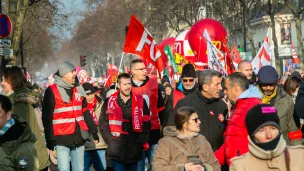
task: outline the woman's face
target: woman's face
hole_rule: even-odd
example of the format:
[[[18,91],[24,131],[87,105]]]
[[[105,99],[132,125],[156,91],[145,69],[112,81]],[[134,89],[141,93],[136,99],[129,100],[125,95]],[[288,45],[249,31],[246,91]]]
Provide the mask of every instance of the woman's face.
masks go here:
[[[165,92],[167,93],[165,94],[169,96],[171,93],[172,89],[170,87],[166,87]]]
[[[2,82],[1,83],[3,90],[6,94],[11,92],[12,91],[13,91],[11,86],[3,76],[2,78]]]
[[[254,137],[256,141],[256,142],[261,143],[266,143],[271,141],[277,137],[279,133],[279,131],[277,127],[273,126],[264,126],[264,127],[260,129],[255,133]]]
[[[193,113],[190,118],[188,122],[184,123],[184,124],[183,128],[190,132],[196,132],[196,133],[200,132],[200,126],[201,122],[198,117],[197,113]]]

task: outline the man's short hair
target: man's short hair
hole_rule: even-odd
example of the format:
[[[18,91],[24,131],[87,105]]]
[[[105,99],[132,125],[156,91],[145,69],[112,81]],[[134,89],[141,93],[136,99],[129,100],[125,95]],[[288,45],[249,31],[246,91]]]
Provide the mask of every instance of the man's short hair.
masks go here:
[[[246,60],[241,60],[243,61],[239,62],[237,69],[239,70],[243,64],[247,63],[251,64]]]
[[[135,59],[131,61],[130,65],[130,69],[132,69],[134,65],[135,64],[139,63],[143,63],[144,62],[140,59]]]
[[[221,78],[222,76],[223,75],[219,72],[215,70],[205,70],[202,72],[200,72],[198,79],[198,83],[200,87],[200,88],[205,84],[211,85],[210,84],[212,83],[212,79],[213,77],[217,77]]]
[[[234,86],[232,85],[238,84],[243,91],[247,90],[249,87],[249,82],[247,78],[243,73],[239,72],[236,72],[231,74],[225,79],[229,79],[229,84],[231,85],[227,85],[231,87]]]
[[[117,83],[120,83],[120,81],[122,78],[126,79],[130,79],[131,78],[129,74],[125,73],[122,73],[118,75],[117,79]]]
[[[0,96],[0,101],[1,107],[5,112],[6,113],[12,110],[12,105],[10,100],[7,96],[1,95]]]

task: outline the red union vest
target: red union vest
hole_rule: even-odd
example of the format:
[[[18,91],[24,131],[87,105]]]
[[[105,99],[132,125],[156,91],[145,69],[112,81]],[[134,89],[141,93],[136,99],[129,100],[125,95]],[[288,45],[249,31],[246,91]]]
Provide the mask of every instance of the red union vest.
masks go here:
[[[175,90],[173,92],[173,109],[174,109],[178,101],[185,97],[185,96],[181,91]]]
[[[114,137],[119,137],[121,133],[122,134],[128,134],[128,132],[123,131],[122,128],[122,123],[125,122],[132,122],[132,127],[134,132],[142,133],[142,126],[143,122],[149,121],[151,116],[147,115],[143,115],[143,103],[144,103],[143,99],[141,95],[137,95],[133,93],[132,94],[132,110],[131,108],[132,116],[132,120],[130,121],[126,119],[123,119],[123,115],[122,110],[118,103],[117,102],[117,98],[119,94],[119,90],[109,97],[107,105],[107,109],[106,114],[108,115],[109,125],[109,126],[111,133]]]
[[[157,78],[150,78],[148,82],[143,86],[139,87],[132,87],[132,92],[136,94],[142,95],[143,97],[146,101],[150,111],[151,121],[151,130],[156,130],[160,129],[160,124],[158,116],[158,110],[157,106],[158,100],[158,85]]]
[[[75,132],[76,124],[76,120],[80,127],[80,128],[86,131],[88,130],[88,128],[84,120],[82,109],[82,103],[83,97],[80,96],[76,88],[73,88],[73,91],[72,100],[69,100],[69,103],[65,103],[62,99],[60,93],[56,84],[54,84],[50,86],[54,94],[55,100],[55,106],[54,110],[52,124],[53,122],[53,128],[54,134],[55,136],[62,135],[69,135],[74,133]]]

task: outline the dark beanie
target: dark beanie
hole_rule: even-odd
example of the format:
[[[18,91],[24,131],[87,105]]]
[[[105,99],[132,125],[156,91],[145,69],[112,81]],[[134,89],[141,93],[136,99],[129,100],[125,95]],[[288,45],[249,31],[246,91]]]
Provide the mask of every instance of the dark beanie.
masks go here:
[[[259,71],[257,76],[258,78],[258,82],[262,84],[272,84],[277,83],[277,82],[279,79],[278,74],[275,68],[269,65],[261,67]]]
[[[191,77],[196,78],[196,75],[194,67],[192,64],[186,64],[185,66],[184,64],[182,71],[181,78],[187,77]]]
[[[280,131],[280,121],[276,110],[274,106],[267,104],[258,104],[250,109],[247,113],[245,120],[248,133],[249,136],[253,137],[257,131],[265,126],[270,126],[268,125],[276,126]]]

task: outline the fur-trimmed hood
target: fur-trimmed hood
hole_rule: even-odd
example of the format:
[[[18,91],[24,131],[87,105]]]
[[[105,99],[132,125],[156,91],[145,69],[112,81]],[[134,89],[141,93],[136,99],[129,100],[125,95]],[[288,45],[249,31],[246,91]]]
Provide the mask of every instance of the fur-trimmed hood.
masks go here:
[[[9,96],[10,99],[13,104],[16,103],[21,102],[28,103],[33,105],[38,103],[39,99],[39,94],[25,87],[21,87],[23,88],[18,89],[15,91],[14,92],[14,93]]]

